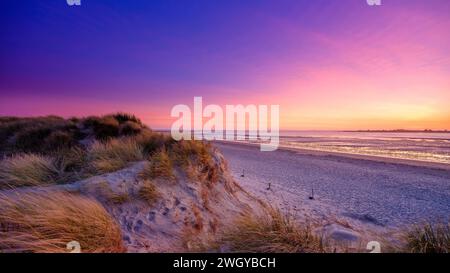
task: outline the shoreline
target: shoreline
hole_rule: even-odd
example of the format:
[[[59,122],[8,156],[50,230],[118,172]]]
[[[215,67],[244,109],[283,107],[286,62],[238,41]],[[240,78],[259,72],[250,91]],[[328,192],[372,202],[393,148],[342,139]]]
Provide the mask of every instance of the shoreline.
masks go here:
[[[221,151],[228,162],[233,177],[245,190],[269,203],[289,211],[292,209],[302,215],[311,215],[318,219],[343,219],[359,230],[372,231],[379,234],[423,221],[443,219],[450,215],[450,174],[447,167],[439,164],[426,164],[401,160],[358,156],[350,156],[335,153],[281,148],[273,152],[260,152],[258,145],[229,142],[214,142],[215,146]],[[309,199],[313,188],[314,200]],[[297,220],[305,219],[300,216]],[[245,169],[245,176],[242,175]]]
[[[296,153],[303,155],[320,156],[327,157],[331,156],[344,158],[377,162],[382,163],[403,165],[415,167],[421,167],[431,169],[443,170],[450,171],[450,164],[435,162],[424,161],[408,159],[396,158],[380,156],[372,155],[352,154],[343,152],[327,151],[308,149],[298,148],[294,148],[283,146],[279,146],[276,151],[281,150],[288,151]],[[218,143],[228,145],[238,145],[254,147],[257,146],[259,147],[259,143],[252,143],[240,142],[221,140],[215,140],[211,143]]]

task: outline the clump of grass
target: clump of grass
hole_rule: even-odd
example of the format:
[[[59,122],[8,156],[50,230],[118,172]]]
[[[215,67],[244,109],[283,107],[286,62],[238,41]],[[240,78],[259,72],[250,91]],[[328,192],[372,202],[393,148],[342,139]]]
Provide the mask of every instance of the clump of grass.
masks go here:
[[[144,153],[146,156],[150,156],[164,147],[170,147],[175,141],[169,136],[171,135],[165,135],[161,133],[155,133],[148,129],[144,130],[139,134],[135,136],[135,138],[137,142],[140,146],[142,146]]]
[[[19,152],[26,153],[34,153],[47,154],[51,153],[56,149],[66,149],[75,146],[80,146],[80,141],[92,135],[98,140],[105,141],[111,138],[116,138],[121,136],[136,135],[148,129],[138,118],[133,115],[124,113],[119,113],[100,117],[93,116],[85,118],[76,118],[64,119],[60,117],[53,116],[26,118],[2,117],[0,121],[0,152],[7,154],[14,154]]]
[[[114,138],[119,136],[119,123],[114,117],[110,116],[106,116],[102,117],[89,117],[83,120],[83,125],[84,127],[92,130],[94,134],[96,139],[102,140],[106,140],[110,138]]]
[[[173,167],[172,162],[166,150],[162,149],[153,155],[140,174],[140,177],[144,179],[152,179],[160,177],[164,178],[173,179],[175,178],[173,171]]]
[[[46,156],[31,154],[21,154],[5,159],[0,162],[0,182],[1,180],[0,188],[11,187],[29,186],[56,183],[60,171],[56,168],[54,159],[50,157]]]
[[[48,137],[51,132],[51,128],[45,127],[36,126],[28,127],[22,130],[15,135],[14,149],[25,152],[31,151],[35,153],[38,149],[42,148],[43,140]]]
[[[135,135],[141,132],[142,130],[147,129],[137,117],[131,114],[123,113],[117,113],[98,117],[92,116],[84,119],[82,122],[84,128],[92,130],[97,140],[104,140],[121,136],[131,135]]]
[[[104,143],[98,141],[94,143],[88,152],[88,157],[92,165],[92,167],[95,173],[104,173],[116,171],[125,167],[131,162],[143,160],[143,154],[142,149],[133,138],[126,138],[124,139],[112,139]]]
[[[65,172],[71,172],[82,173],[87,164],[87,157],[88,155],[86,150],[79,147],[71,147],[73,148],[59,149],[54,152],[54,156],[56,161],[56,165],[57,165],[59,169]]]
[[[114,204],[118,205],[123,204],[129,201],[130,199],[129,195],[125,193],[113,193],[109,198],[109,200],[108,201]]]
[[[256,215],[247,213],[237,219],[234,225],[223,233],[215,244],[224,248],[231,252],[271,253],[308,253],[325,252],[326,250],[322,239],[313,233],[310,225],[303,226],[296,224],[291,216],[282,213],[280,210],[269,208],[266,215]]]
[[[142,124],[141,120],[136,117],[135,115],[126,113],[119,112],[112,115],[110,115],[120,123],[132,122],[137,124],[142,125]]]
[[[34,191],[25,193],[16,193],[0,196],[0,252],[23,252],[54,253],[69,252],[66,248],[67,243],[74,241],[80,242],[81,252],[125,252],[124,248],[120,228],[102,206],[94,200],[84,197],[63,192],[51,191]]]
[[[76,141],[72,133],[71,132],[63,131],[54,131],[49,134],[44,141],[44,148],[46,151],[58,149],[66,149],[72,147],[76,145]]]
[[[182,167],[186,172],[190,178],[197,179],[203,181],[207,181],[212,184],[218,180],[220,171],[218,166],[212,156],[212,149],[211,144],[200,141],[187,141],[183,140],[172,145],[171,150],[171,155],[174,159],[176,163]]]
[[[136,135],[141,132],[142,128],[142,125],[132,121],[125,121],[124,123],[120,125],[119,129],[120,135],[128,136],[132,135]]]
[[[23,152],[28,153],[33,152],[46,153],[54,149],[63,145],[68,146],[74,145],[76,142],[74,138],[75,133],[78,129],[72,121],[63,119],[59,117],[49,116],[48,117],[26,118],[10,118],[4,119],[2,123],[0,123],[0,136],[3,141],[2,149],[11,152]]]
[[[428,223],[418,226],[413,227],[411,230],[407,231],[404,236],[406,240],[406,251],[414,253],[450,253],[450,222],[448,223]]]
[[[147,180],[145,180],[143,185],[139,188],[138,195],[140,199],[146,202],[150,205],[154,205],[158,199],[160,195],[156,187],[151,181]]]
[[[100,118],[96,124],[95,122],[93,128],[96,138],[98,139],[105,140],[112,137],[117,137],[119,134],[119,122],[113,117],[109,116],[105,116],[105,117]]]
[[[171,146],[172,156],[177,164],[184,165],[188,164],[192,159],[200,159],[203,161],[207,161],[210,156],[208,149],[208,144],[201,141],[182,140],[177,142]]]

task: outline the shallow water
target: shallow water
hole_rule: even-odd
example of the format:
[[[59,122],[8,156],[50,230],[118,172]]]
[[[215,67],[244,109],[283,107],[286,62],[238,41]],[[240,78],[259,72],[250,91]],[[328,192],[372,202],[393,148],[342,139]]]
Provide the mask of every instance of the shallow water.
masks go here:
[[[298,132],[294,132],[282,132],[280,141],[281,145],[294,148],[302,148],[316,150],[348,153],[354,154],[378,156],[431,162],[446,163],[450,164],[450,133],[427,133],[423,132],[419,133],[375,132]]]
[[[322,151],[336,152],[361,155],[379,156],[384,157],[450,164],[450,133],[419,132],[415,133],[407,132],[353,132],[331,131],[282,131],[280,134],[280,146],[284,147]]]

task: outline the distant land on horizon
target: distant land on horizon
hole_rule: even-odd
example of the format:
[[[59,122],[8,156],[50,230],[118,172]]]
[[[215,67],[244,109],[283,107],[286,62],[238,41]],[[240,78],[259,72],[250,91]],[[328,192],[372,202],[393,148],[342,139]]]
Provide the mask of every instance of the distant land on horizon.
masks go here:
[[[303,129],[293,130],[292,129],[286,130],[280,129],[280,132],[310,132],[314,131],[321,132],[359,132],[380,133],[450,133],[450,130],[446,129],[442,130],[436,130],[426,129],[421,130],[399,129],[391,129],[393,130],[385,129],[377,129],[355,130],[301,130]],[[155,128],[154,131],[163,132],[170,132],[171,130],[172,129],[160,128]]]
[[[337,129],[333,130],[319,130],[297,129],[280,129],[280,132],[315,132],[313,131],[320,132],[345,132],[368,133],[450,133],[450,129],[437,130],[429,129],[424,129],[420,130],[416,129],[415,130],[411,129],[373,129],[345,130],[341,130]],[[34,116],[32,115],[26,116],[16,115],[18,116],[10,115],[1,115],[0,113],[0,118],[20,118],[43,117],[55,117],[67,119],[76,118],[80,118],[83,116],[74,116],[66,117],[55,114],[39,115]],[[163,128],[153,127],[151,124],[145,123],[144,124],[150,127],[153,131],[158,132],[171,132],[171,128]],[[116,113],[125,113],[125,111],[116,111]]]
[[[346,130],[343,132],[367,132],[386,133],[450,133],[450,131],[446,129],[444,130],[433,130],[429,129],[419,130],[397,129],[391,130],[372,130],[368,129],[370,130]]]

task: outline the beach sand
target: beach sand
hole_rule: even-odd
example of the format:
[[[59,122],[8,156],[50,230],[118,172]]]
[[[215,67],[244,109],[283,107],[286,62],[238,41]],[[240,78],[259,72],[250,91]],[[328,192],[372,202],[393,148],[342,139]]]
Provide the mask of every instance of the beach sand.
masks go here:
[[[275,206],[294,211],[299,219],[308,214],[316,219],[336,219],[349,223],[355,228],[363,232],[370,231],[377,233],[388,232],[427,220],[448,219],[450,215],[450,172],[447,165],[378,158],[312,151],[297,151],[281,149],[274,152],[260,152],[258,146],[234,143],[215,142],[215,146],[221,150],[228,161],[230,170],[235,178],[244,189]],[[314,189],[314,200],[309,200],[312,188]],[[242,178],[243,169],[245,174]]]

